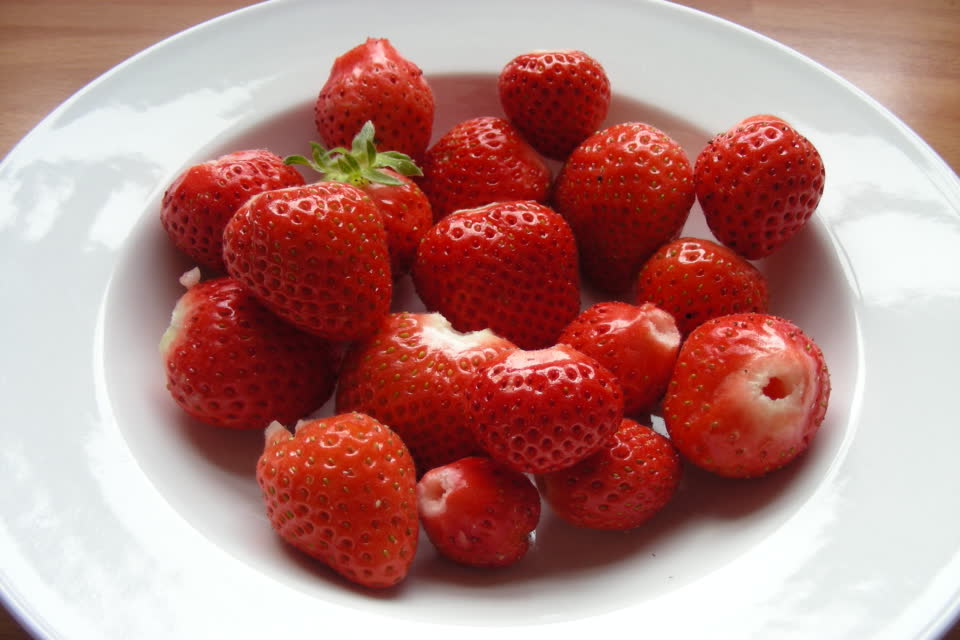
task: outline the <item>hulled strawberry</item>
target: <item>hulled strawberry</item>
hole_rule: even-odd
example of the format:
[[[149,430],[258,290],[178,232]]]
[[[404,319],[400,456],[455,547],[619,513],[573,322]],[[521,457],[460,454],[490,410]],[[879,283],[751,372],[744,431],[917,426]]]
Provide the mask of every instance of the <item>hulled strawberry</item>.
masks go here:
[[[424,174],[419,183],[431,202],[435,221],[457,210],[483,206],[493,202],[519,200],[547,201],[551,172],[543,160],[512,125],[502,118],[481,117],[459,123],[449,130],[428,149],[421,166]]]
[[[280,157],[266,150],[246,150],[227,154],[216,159],[189,167],[176,178],[164,193],[160,214],[161,223],[171,240],[178,249],[204,267],[222,272],[224,268],[222,253],[222,238],[224,228],[237,209],[255,194],[274,189],[302,185],[304,180],[296,170],[285,165]]]
[[[532,146],[546,156],[559,160],[565,159],[569,153],[600,127],[608,112],[611,95],[609,79],[600,63],[582,51],[576,50],[531,51],[514,58],[502,69],[498,79],[498,89],[501,104],[509,120]]]
[[[389,425],[403,439],[415,461],[418,473],[482,452],[468,427],[462,395],[477,374],[477,369],[501,353],[515,348],[513,344],[487,330],[465,333],[456,332],[440,314],[394,313],[385,318],[374,335],[363,341],[354,343],[348,351],[340,375],[337,391],[337,412],[356,411],[365,413]]]
[[[824,420],[830,392],[829,374],[821,350],[806,334],[789,321],[765,314],[746,313],[725,316],[708,321],[693,331],[683,345],[664,402],[664,420],[672,441],[686,459],[709,471],[729,477],[756,477],[782,467],[806,450]]]
[[[295,155],[284,159],[287,164],[308,166],[323,175],[324,180],[342,182],[354,185],[370,196],[381,213],[386,231],[392,273],[395,279],[410,270],[418,244],[433,222],[430,204],[424,193],[408,176],[418,176],[423,174],[409,156],[395,151],[378,152],[374,143],[375,129],[369,120],[353,140],[351,150],[340,148],[328,150],[316,143],[312,143],[312,158]]]
[[[682,474],[681,457],[669,440],[649,427],[625,418],[616,432],[601,450],[571,467],[553,473],[537,476],[537,484],[544,499],[558,516],[570,523],[580,527],[609,530],[626,530],[640,526],[662,510],[671,500],[679,486]]]
[[[464,565],[486,568],[505,567],[518,561],[528,552],[532,533],[539,520],[541,507],[539,493],[527,476],[486,457],[467,457],[429,471],[418,483],[417,490],[420,519],[428,538],[443,556]]]
[[[666,389],[680,348],[681,337],[671,314],[649,303],[638,306],[616,301],[596,303],[585,310],[567,326],[558,340],[593,358],[612,373],[620,384],[623,392],[624,414],[631,415],[643,411],[649,412],[656,408]]]
[[[824,189],[825,171],[821,156],[813,144],[783,120],[772,116],[753,116],[712,139],[700,153],[696,162],[696,193],[709,227],[718,240],[749,260],[763,258],[774,252],[805,225],[817,207]]]
[[[550,348],[533,351],[516,350],[503,354],[482,368],[466,395],[471,429],[480,444],[491,457],[520,472],[545,473],[568,467],[599,450],[618,427],[623,417],[622,391],[613,375],[594,360],[566,345],[561,344]]]
[[[372,121],[377,131],[376,145],[379,149],[399,151],[415,158],[421,158],[431,139],[435,107],[433,93],[420,68],[400,54],[387,39],[369,38],[363,43],[336,58],[326,82],[320,91],[315,106],[315,121],[320,137],[327,147],[347,146],[367,121]]]
[[[677,237],[686,221],[694,200],[693,171],[682,147],[666,134],[652,126],[636,122],[627,122],[610,127],[591,136],[569,155],[555,182],[553,205],[569,222],[577,239],[584,271],[590,281],[605,292],[623,293],[634,284],[637,272],[659,246]]]
[[[390,309],[392,284],[386,235],[381,214],[369,196],[354,186],[333,181],[309,185],[266,192],[253,197],[236,212],[224,231],[224,259],[228,273],[248,287],[267,307],[298,328],[331,340],[347,341],[371,335]]]
[[[730,249],[708,240],[686,237],[666,244],[656,251],[642,268],[637,280],[636,299],[638,303],[651,302],[672,314],[681,333],[686,336],[697,326],[712,318],[735,313],[750,312],[765,313],[768,309],[768,287],[765,276],[753,265]]]
[[[580,300],[576,245],[571,230],[563,218],[547,207],[534,202],[505,202],[453,213],[434,225],[421,242],[412,272],[416,289],[428,309],[439,311],[461,332],[487,328],[524,348],[537,348],[552,345],[561,331],[579,312]]]
[[[411,459],[401,439],[386,426],[363,414],[351,413],[299,423],[294,435],[275,422],[266,431],[266,446],[256,466],[256,478],[261,488],[268,518],[275,531],[289,544],[324,563],[350,581],[372,588],[387,588],[405,579],[416,552],[419,529],[415,476]]]
[[[177,404],[191,416],[211,425],[237,429],[264,429],[272,420],[290,424],[322,406],[332,393],[335,379],[332,353],[325,341],[296,329],[272,314],[234,278],[221,277],[190,286],[176,304],[169,327],[162,337],[160,347],[166,372],[167,388]]]

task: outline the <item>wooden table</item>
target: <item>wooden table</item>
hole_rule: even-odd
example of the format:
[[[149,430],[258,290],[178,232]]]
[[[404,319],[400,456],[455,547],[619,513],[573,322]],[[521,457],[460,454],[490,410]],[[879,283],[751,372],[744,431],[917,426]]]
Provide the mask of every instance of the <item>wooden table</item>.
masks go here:
[[[838,2],[783,0],[693,0],[681,3],[718,15],[760,32],[794,48],[840,74],[878,100],[922,136],[956,172],[960,172],[960,36],[960,4],[955,0],[846,0]],[[104,71],[155,42],[194,24],[255,2],[229,0],[0,0],[0,78],[4,78],[0,102],[0,157],[4,155],[52,109]],[[0,608],[0,640],[23,640],[29,636]],[[960,640],[960,626],[946,637]]]

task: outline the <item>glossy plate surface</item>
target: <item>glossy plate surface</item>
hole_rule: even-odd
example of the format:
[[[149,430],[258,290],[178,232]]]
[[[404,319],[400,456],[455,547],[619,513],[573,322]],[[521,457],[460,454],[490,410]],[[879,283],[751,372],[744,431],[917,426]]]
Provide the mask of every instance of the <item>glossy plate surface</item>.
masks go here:
[[[334,4],[289,0],[251,7],[185,32],[135,57],[87,87],[40,124],[0,165],[0,292],[5,303],[1,397],[6,425],[0,432],[0,591],[26,624],[42,637],[150,638],[277,637],[292,633],[385,635],[410,638],[454,632],[459,638],[526,637],[532,631],[576,635],[636,632],[677,637],[931,637],[948,627],[960,603],[960,517],[955,509],[960,441],[954,408],[960,289],[960,180],[922,141],[881,107],[832,73],[766,38],[697,12],[661,2],[549,2],[550,21],[541,21],[545,4],[491,1],[481,14],[455,3],[407,2],[401,23],[371,1]],[[216,431],[183,419],[166,395],[156,348],[180,289],[176,278],[191,265],[172,251],[158,222],[163,187],[185,166],[242,147],[267,147],[282,155],[304,152],[313,132],[312,102],[335,56],[370,36],[389,37],[401,52],[424,68],[438,98],[435,136],[467,116],[498,114],[495,75],[512,56],[531,49],[581,48],[604,63],[616,93],[609,121],[644,120],[675,137],[693,158],[712,134],[753,113],[778,113],[818,145],[827,167],[827,190],[811,226],[761,266],[771,280],[773,311],[794,320],[824,348],[835,384],[828,418],[810,452],[787,470],[753,483],[721,481],[691,470],[672,508],[642,529],[625,535],[576,531],[546,515],[531,555],[515,568],[487,574],[450,566],[424,542],[410,577],[399,589],[374,595],[355,588],[282,545],[267,525],[252,472],[262,435]],[[396,306],[420,309],[406,280]],[[687,232],[707,234],[699,209],[694,210]]]

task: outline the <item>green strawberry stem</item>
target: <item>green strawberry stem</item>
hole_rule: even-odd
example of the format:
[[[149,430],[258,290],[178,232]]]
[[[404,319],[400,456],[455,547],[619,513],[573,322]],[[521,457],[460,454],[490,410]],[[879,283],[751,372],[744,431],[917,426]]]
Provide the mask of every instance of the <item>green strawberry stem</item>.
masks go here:
[[[337,147],[328,150],[318,143],[311,141],[312,159],[298,154],[285,157],[284,163],[288,165],[307,165],[324,176],[324,180],[347,183],[362,186],[369,183],[376,183],[395,186],[404,184],[395,177],[381,170],[387,167],[404,176],[421,176],[422,172],[410,157],[405,154],[395,151],[380,152],[376,150],[374,124],[368,120],[354,138],[350,150],[343,147]]]

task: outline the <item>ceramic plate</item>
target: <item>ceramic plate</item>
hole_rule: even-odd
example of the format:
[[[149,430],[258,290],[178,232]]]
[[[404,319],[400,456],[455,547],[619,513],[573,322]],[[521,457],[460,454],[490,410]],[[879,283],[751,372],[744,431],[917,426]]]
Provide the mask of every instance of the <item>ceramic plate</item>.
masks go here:
[[[192,29],[153,47],[100,78],[47,117],[0,165],[0,299],[4,300],[0,449],[0,586],[8,606],[39,636],[54,638],[194,638],[373,633],[399,637],[527,637],[530,633],[609,636],[630,629],[647,637],[931,637],[947,628],[957,610],[960,587],[960,520],[954,505],[960,474],[955,404],[960,304],[960,180],[916,135],[857,89],[793,51],[739,27],[681,7],[660,2],[488,2],[482,13],[462,4],[408,0],[401,21],[372,1],[333,4],[290,0],[255,6]],[[435,135],[467,116],[498,114],[495,75],[515,54],[538,48],[580,48],[603,62],[616,90],[609,121],[642,120],[667,131],[694,157],[709,137],[749,114],[772,111],[790,121],[819,147],[827,168],[826,192],[813,222],[777,255],[761,263],[774,291],[773,311],[793,319],[822,345],[835,387],[828,417],[810,452],[783,472],[755,482],[722,481],[691,470],[670,509],[641,529],[622,535],[573,530],[546,514],[529,557],[509,570],[482,573],[452,566],[423,543],[408,581],[385,594],[359,590],[282,544],[268,526],[252,474],[262,435],[213,430],[183,418],[166,395],[156,346],[180,290],[176,277],[191,265],[172,250],[158,222],[162,190],[184,166],[239,148],[267,147],[282,155],[304,152],[313,138],[312,103],[336,55],[370,35],[389,37],[401,52],[424,68],[438,98]],[[687,232],[706,234],[700,209],[693,210]],[[417,305],[408,282],[402,286],[398,305]]]

